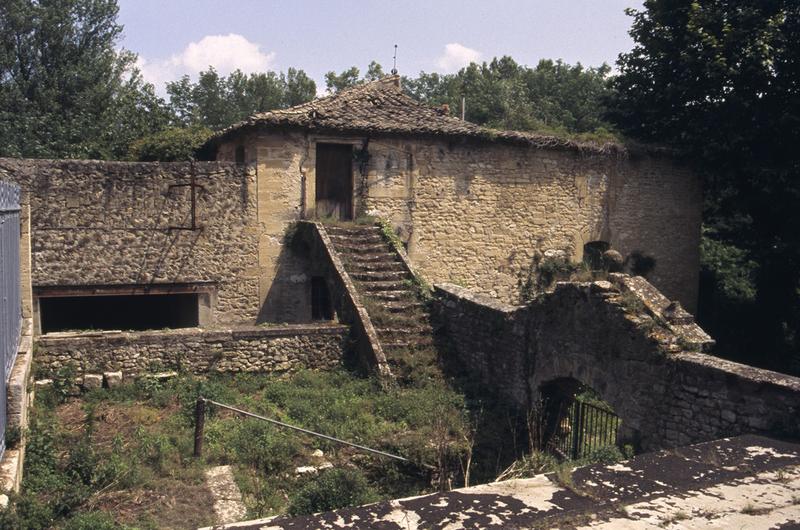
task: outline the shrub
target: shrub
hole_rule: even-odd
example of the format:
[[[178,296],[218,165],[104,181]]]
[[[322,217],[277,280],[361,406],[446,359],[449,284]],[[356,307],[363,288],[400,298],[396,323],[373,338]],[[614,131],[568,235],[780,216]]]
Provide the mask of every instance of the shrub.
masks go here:
[[[131,160],[146,161],[185,161],[194,156],[198,148],[202,146],[212,134],[211,130],[204,127],[192,127],[188,128],[169,128],[134,141],[130,146],[128,156]]]
[[[314,513],[375,502],[378,498],[376,493],[368,484],[367,480],[360,471],[353,469],[329,469],[323,471],[316,479],[305,486],[292,498],[288,511],[289,515],[301,515]]]

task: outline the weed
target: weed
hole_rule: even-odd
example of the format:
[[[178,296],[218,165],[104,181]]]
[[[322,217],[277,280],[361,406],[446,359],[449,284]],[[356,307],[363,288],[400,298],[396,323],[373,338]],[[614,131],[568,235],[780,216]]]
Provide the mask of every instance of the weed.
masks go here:
[[[683,511],[678,511],[673,514],[669,516],[662,520],[661,526],[668,526],[687,519],[689,518],[689,515]]]
[[[291,500],[288,511],[289,515],[300,515],[309,514],[364,504],[378,500],[377,494],[369,485],[364,475],[356,469],[330,469],[324,471],[314,480],[305,485]]]
[[[740,513],[748,515],[762,515],[770,512],[773,509],[766,507],[757,507],[751,503],[747,503],[740,511]]]
[[[643,312],[645,308],[644,304],[640,298],[636,294],[631,291],[624,291],[619,297],[618,301],[625,311],[632,314],[639,314]]]

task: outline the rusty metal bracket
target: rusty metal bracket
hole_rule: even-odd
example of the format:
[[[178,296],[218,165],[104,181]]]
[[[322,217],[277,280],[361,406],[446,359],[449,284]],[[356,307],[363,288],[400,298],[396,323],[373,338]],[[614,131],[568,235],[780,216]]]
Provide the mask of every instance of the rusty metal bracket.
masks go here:
[[[175,188],[186,187],[190,188],[191,221],[190,226],[170,226],[168,230],[187,230],[191,231],[202,230],[203,226],[197,225],[196,218],[196,192],[198,188],[205,192],[205,187],[196,183],[196,175],[195,171],[194,160],[190,160],[190,183],[174,184],[168,186],[168,192]]]

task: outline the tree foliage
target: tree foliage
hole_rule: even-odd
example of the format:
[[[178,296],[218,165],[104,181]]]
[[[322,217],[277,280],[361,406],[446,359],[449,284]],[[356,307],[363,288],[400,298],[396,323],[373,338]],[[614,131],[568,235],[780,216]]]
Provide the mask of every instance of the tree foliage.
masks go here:
[[[186,161],[193,157],[199,148],[209,139],[213,131],[207,128],[196,126],[192,127],[172,127],[144,137],[132,142],[129,150],[128,157],[133,160],[144,161]]]
[[[417,78],[404,78],[403,87],[408,94],[424,103],[435,105],[448,104],[452,112],[459,115],[463,97],[465,104],[465,120],[500,129],[531,130],[553,133],[598,133],[609,138],[608,124],[604,119],[604,99],[608,93],[609,66],[605,64],[596,68],[586,68],[579,64],[570,65],[560,61],[542,60],[533,68],[516,63],[511,57],[504,56],[482,64],[472,63],[455,74],[449,75],[421,72]]]
[[[800,143],[800,4],[793,0],[767,0],[756,2],[741,0],[646,0],[643,11],[628,11],[633,18],[631,34],[637,45],[618,60],[620,74],[614,81],[615,94],[610,105],[610,117],[626,133],[642,140],[666,143],[684,152],[706,176],[705,240],[703,244],[704,284],[700,318],[719,339],[719,352],[777,368],[800,371],[800,211],[800,159],[797,148]],[[745,328],[750,332],[744,339],[735,330]]]
[[[189,76],[184,76],[177,81],[168,83],[169,105],[175,117],[176,124],[186,127],[193,126],[202,126],[213,130],[220,129],[246,118],[255,113],[292,106],[314,99],[316,92],[316,83],[301,70],[289,68],[286,74],[271,72],[245,74],[237,70],[226,76],[220,76],[212,66],[209,69],[200,73],[197,82],[192,82]]]
[[[161,101],[133,67],[135,55],[115,49],[123,27],[116,22],[118,9],[115,0],[6,0],[0,6],[0,147],[0,154],[9,156],[88,158],[108,158],[122,155],[133,138],[157,130],[166,124],[167,114]]]

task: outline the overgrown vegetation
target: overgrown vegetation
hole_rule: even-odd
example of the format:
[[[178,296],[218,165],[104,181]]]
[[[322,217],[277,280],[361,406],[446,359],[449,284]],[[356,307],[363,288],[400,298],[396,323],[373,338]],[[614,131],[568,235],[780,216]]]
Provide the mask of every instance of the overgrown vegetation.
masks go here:
[[[564,253],[556,253],[552,255],[543,255],[537,254],[527,272],[520,276],[518,280],[518,288],[521,301],[531,301],[541,294],[552,289],[557,282],[562,281],[584,282],[607,278],[607,270],[592,271],[585,262],[571,262]]]
[[[414,462],[446,467],[451,476],[468,454],[465,435],[470,432],[468,409],[462,396],[438,382],[411,387],[384,389],[374,380],[360,378],[343,371],[322,373],[307,371],[284,377],[257,375],[195,377],[187,375],[163,382],[147,378],[116,389],[93,391],[76,400],[53,388],[37,393],[37,404],[31,424],[22,494],[13,500],[13,509],[0,515],[2,528],[117,528],[126,525],[141,528],[195,527],[214,523],[209,495],[204,486],[204,469],[209,465],[232,464],[251,516],[333,508],[384,498],[405,496],[434,490],[428,469],[358,452],[353,449],[211,408],[207,418],[204,457],[196,461],[192,456],[194,403],[199,395],[334,436],[402,455]],[[325,460],[334,466],[320,475],[295,473],[296,466],[320,465]],[[323,451],[324,457],[313,456],[315,450]]]

